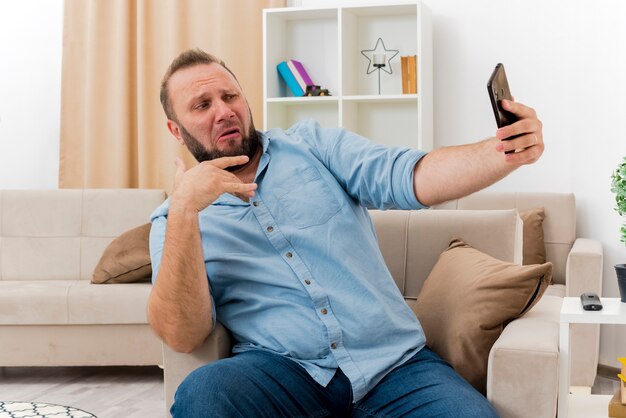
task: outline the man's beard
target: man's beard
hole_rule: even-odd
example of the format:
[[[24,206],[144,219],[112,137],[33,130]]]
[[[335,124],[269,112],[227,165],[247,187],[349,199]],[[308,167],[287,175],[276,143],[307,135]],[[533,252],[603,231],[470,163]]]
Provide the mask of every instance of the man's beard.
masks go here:
[[[233,156],[247,155],[251,161],[257,150],[259,143],[259,136],[252,120],[247,135],[242,135],[241,143],[239,147],[231,148],[227,151],[221,151],[217,149],[209,150],[196,138],[187,131],[183,125],[179,123],[181,135],[187,147],[198,162],[209,161],[217,158]],[[225,168],[228,171],[235,171],[243,166],[239,165]],[[234,141],[234,139],[230,139],[227,141]]]

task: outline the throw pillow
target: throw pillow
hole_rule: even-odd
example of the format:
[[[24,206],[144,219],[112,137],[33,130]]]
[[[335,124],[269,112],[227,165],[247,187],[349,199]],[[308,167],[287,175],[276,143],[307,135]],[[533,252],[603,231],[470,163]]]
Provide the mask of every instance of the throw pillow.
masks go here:
[[[96,284],[113,283],[130,283],[135,282],[150,281],[152,271],[149,250],[149,237],[151,225],[152,224],[148,223],[127,231],[116,238],[107,246],[94,270],[92,277],[91,282]]]
[[[519,215],[523,222],[523,265],[536,264],[542,264],[546,262],[546,251],[544,239],[543,221],[545,217],[544,207],[542,207],[520,212]]]
[[[524,314],[541,298],[552,278],[552,263],[524,266],[501,261],[477,250],[456,237],[439,258],[425,282],[419,295],[414,310],[424,330],[428,346],[454,367],[456,371],[478,390],[485,394],[488,356],[491,348],[508,322]]]

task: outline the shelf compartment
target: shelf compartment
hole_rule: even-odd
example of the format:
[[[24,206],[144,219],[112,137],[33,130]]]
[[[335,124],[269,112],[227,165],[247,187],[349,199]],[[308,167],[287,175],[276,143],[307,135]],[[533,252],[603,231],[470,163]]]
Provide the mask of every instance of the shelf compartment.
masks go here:
[[[384,94],[402,94],[401,56],[412,55],[417,55],[418,45],[418,10],[417,3],[391,6],[347,7],[341,8],[342,34],[342,95],[366,95],[378,93],[378,70],[367,75],[368,65],[368,59],[361,54],[362,50],[374,49],[378,38],[382,39],[387,49],[398,50],[398,54],[390,61],[392,75],[380,69],[380,91]]]
[[[419,131],[417,102],[413,99],[399,99],[383,98],[378,100],[367,98],[361,98],[353,100],[343,100],[342,126],[363,136],[377,143],[404,147],[419,148]]]
[[[287,129],[298,121],[309,118],[314,119],[319,122],[322,127],[336,127],[340,124],[339,120],[338,99],[333,97],[307,97],[305,98],[293,98],[273,99],[266,102],[267,107],[266,112],[265,129],[280,128]]]
[[[301,62],[314,83],[322,88],[329,89],[332,95],[339,91],[338,42],[338,12],[337,8],[323,9],[301,9],[284,8],[264,10],[264,22],[264,69],[265,73],[264,82],[265,98],[294,97],[281,78],[276,68],[280,62],[295,59]]]

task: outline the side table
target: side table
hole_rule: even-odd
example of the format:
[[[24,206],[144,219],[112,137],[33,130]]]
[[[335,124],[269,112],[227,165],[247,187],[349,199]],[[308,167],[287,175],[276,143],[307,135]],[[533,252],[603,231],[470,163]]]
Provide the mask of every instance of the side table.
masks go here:
[[[575,323],[604,324],[626,324],[626,303],[621,303],[620,298],[601,298],[603,309],[599,311],[584,311],[579,297],[564,297],[560,314],[559,371],[558,417],[563,418],[581,416],[583,409],[586,418],[599,417],[606,417],[608,412],[608,403],[613,395],[569,395],[569,350],[570,324]]]

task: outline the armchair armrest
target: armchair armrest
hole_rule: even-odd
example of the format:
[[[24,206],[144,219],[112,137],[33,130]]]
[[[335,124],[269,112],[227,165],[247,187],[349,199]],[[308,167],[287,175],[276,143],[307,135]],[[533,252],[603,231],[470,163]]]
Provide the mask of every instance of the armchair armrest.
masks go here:
[[[519,418],[523,417],[554,418],[556,414],[558,382],[559,334],[559,318],[562,301],[561,297],[545,295],[534,307],[522,317],[509,323],[491,349],[488,362],[487,397],[502,418]]]
[[[578,297],[581,293],[588,292],[594,292],[600,295],[602,291],[603,251],[602,247],[600,242],[592,239],[580,238],[576,239],[568,256],[566,267],[566,296]]]
[[[176,352],[163,343],[164,377],[166,416],[169,417],[169,410],[173,402],[175,391],[187,375],[197,368],[209,363],[229,356],[231,349],[231,341],[230,334],[221,323],[217,322],[215,328],[203,343],[195,350],[191,353],[182,353]]]

